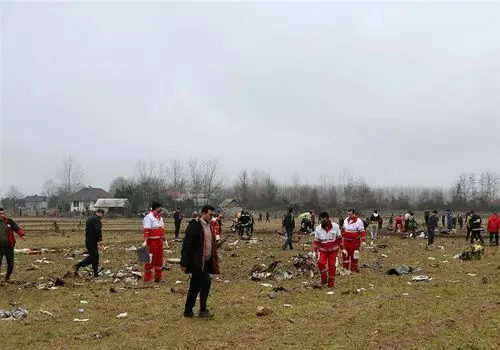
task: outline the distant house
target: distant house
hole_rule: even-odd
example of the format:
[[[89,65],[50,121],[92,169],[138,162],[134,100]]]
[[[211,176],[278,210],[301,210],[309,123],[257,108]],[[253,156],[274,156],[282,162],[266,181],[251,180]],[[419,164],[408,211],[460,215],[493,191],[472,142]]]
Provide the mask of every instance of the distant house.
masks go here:
[[[226,199],[220,203],[218,207],[218,208],[223,214],[227,216],[233,217],[244,208],[242,206],[237,200],[233,199]]]
[[[47,196],[44,196],[35,195],[31,196],[28,196],[24,198],[24,207],[28,210],[34,211],[43,210],[47,210],[48,208],[48,200]]]
[[[94,209],[103,209],[107,212],[111,214],[115,214],[126,215],[130,214],[129,210],[130,208],[130,203],[128,199],[124,198],[107,198],[105,199],[98,199],[94,204]]]
[[[109,193],[104,190],[100,188],[96,188],[88,186],[75,193],[73,196],[71,206],[71,211],[77,211],[81,212],[86,211],[94,211],[94,205],[98,199],[102,199],[113,198]]]

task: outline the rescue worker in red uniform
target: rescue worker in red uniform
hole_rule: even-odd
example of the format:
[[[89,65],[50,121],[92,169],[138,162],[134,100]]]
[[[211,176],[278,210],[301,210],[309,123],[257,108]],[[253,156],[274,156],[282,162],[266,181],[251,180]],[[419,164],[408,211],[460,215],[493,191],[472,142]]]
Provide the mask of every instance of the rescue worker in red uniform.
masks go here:
[[[321,277],[321,284],[324,285],[328,284],[328,287],[335,287],[336,265],[338,253],[342,248],[342,239],[339,225],[331,221],[328,213],[324,211],[320,213],[320,224],[316,227],[314,232],[313,251],[317,253],[317,264]]]
[[[395,225],[395,231],[396,233],[400,233],[404,235],[404,221],[402,216],[401,214],[396,218]]]
[[[366,246],[366,231],[362,220],[358,218],[353,209],[348,209],[348,216],[345,220],[342,232],[343,259],[343,269],[349,269],[353,272],[359,272],[358,265],[358,261],[360,257],[360,247]]]
[[[145,216],[143,221],[144,233],[144,241],[142,245],[148,247],[149,252],[152,256],[150,262],[145,264],[144,282],[149,282],[152,278],[152,271],[154,268],[155,282],[161,282],[163,263],[163,247],[164,241],[167,248],[168,248],[168,243],[165,238],[164,221],[161,215],[161,204],[157,202],[152,204],[151,211]]]
[[[215,236],[217,244],[220,241],[221,227],[222,214],[220,214],[216,217],[214,217],[211,219],[210,226],[212,231]]]

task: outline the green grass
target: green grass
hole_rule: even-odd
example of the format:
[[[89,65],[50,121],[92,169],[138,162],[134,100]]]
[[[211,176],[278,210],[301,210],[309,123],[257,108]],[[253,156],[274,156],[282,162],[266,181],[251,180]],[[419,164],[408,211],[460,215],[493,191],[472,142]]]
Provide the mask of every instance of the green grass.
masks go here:
[[[295,254],[310,250],[302,244],[310,238],[302,235],[293,252],[279,250],[283,239],[272,232],[278,225],[277,220],[265,228],[257,223],[258,244],[239,243],[233,250],[220,249],[222,274],[214,279],[208,306],[217,315],[213,321],[187,320],[181,317],[186,296],[172,293],[171,288],[188,288],[188,277],[175,266],[164,274],[164,283],[157,285],[145,285],[142,281],[136,286],[128,287],[122,283],[113,284],[111,278],[101,278],[97,281],[67,278],[66,285],[57,290],[40,290],[23,284],[63,276],[76,261],[68,260],[74,249],[83,248],[83,232],[77,230],[63,234],[50,233],[46,228],[51,221],[39,219],[38,223],[30,222],[27,242],[19,241],[17,248],[56,248],[61,252],[38,255],[16,255],[16,268],[12,278],[22,283],[0,286],[0,309],[11,308],[9,301],[24,306],[31,312],[28,318],[20,321],[0,321],[0,342],[16,349],[153,349],[160,348],[177,349],[282,348],[369,349],[494,349],[500,346],[497,334],[500,327],[500,248],[487,246],[484,258],[480,261],[460,262],[452,257],[466,246],[464,237],[436,237],[436,243],[445,249],[426,250],[424,239],[404,240],[392,237],[380,238],[378,242],[389,244],[388,248],[362,250],[361,264],[379,261],[385,266],[382,270],[362,269],[360,275],[338,276],[334,295],[326,295],[327,290],[308,289],[303,282],[311,283],[318,280],[300,277],[283,281],[272,280],[259,282],[248,280],[252,265],[281,260],[281,267],[291,267],[289,260]],[[101,261],[109,260],[104,267],[115,271],[136,263],[136,254],[125,249],[142,241],[139,220],[106,220],[103,227],[121,227],[123,231],[104,231],[104,240],[109,249],[102,253]],[[412,275],[397,277],[383,274],[388,268],[403,263],[420,267],[421,273],[433,277],[432,282],[411,282]],[[279,292],[276,300],[268,297],[269,288],[260,286],[263,282],[285,287],[288,292]],[[270,307],[274,314],[258,318],[255,313],[258,306]],[[170,240],[171,257],[179,257],[180,243]],[[74,323],[73,318],[89,318],[87,323]],[[37,271],[25,271],[33,263],[40,267]],[[110,287],[118,289],[122,286],[127,288],[117,293],[110,293]],[[43,257],[54,264],[34,263]],[[121,312],[128,312],[128,317],[121,319],[115,318]],[[40,310],[50,311],[54,317],[42,314]],[[366,288],[361,293],[354,293],[357,288]],[[283,304],[292,304],[293,308],[285,308]],[[230,236],[228,242],[237,240]],[[79,304],[84,299],[89,304]]]

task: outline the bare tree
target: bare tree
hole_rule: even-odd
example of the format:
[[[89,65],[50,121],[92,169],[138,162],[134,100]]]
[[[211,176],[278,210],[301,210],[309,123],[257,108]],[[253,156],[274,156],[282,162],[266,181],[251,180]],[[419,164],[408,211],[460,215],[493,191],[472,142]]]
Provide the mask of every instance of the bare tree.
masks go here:
[[[116,191],[121,188],[129,184],[130,183],[125,177],[121,176],[114,178],[111,183],[109,189],[109,193],[113,196],[115,196]]]
[[[247,170],[242,170],[239,175],[234,185],[234,187],[236,194],[239,198],[244,206],[247,206],[249,203],[249,186],[250,188],[249,180],[249,176]]]
[[[198,200],[203,188],[202,171],[201,165],[199,160],[195,158],[189,159],[189,189],[192,197],[194,196],[195,205],[200,205]]]
[[[55,197],[57,195],[58,191],[58,187],[56,183],[53,179],[50,179],[46,180],[42,188],[42,195],[46,196],[49,198]]]
[[[218,173],[219,167],[219,160],[213,157],[202,159],[201,164],[201,171],[202,190],[204,193],[206,198],[205,203],[206,204],[210,201],[217,190],[221,187],[222,183]]]
[[[8,191],[6,194],[6,198],[10,203],[11,208],[14,212],[16,210],[19,204],[19,203],[24,196],[22,192],[15,186],[10,186]]]
[[[185,177],[185,173],[184,168],[182,163],[177,160],[172,159],[166,169],[166,174],[173,192],[184,192],[186,184]]]
[[[70,155],[64,159],[58,168],[58,178],[60,181],[60,190],[64,196],[71,196],[75,192],[82,188],[83,186],[82,182],[83,178],[83,171],[79,163]]]

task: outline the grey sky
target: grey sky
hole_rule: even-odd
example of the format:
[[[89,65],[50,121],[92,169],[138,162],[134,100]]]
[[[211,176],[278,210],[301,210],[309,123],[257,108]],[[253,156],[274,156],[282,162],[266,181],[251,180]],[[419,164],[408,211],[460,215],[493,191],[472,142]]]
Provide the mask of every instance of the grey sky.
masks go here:
[[[85,183],[106,188],[116,175],[130,175],[138,159],[166,162],[171,158],[186,160],[191,156],[214,155],[220,159],[222,174],[232,179],[241,168],[268,170],[279,182],[298,174],[303,181],[315,182],[321,174],[336,176],[346,168],[375,186],[400,184],[446,186],[462,171],[476,170],[500,171],[500,4],[372,4],[296,4],[4,4],[1,34],[2,55],[1,158],[0,194],[14,183],[26,193],[39,192],[45,180],[53,176],[61,159],[71,153],[85,169]]]

